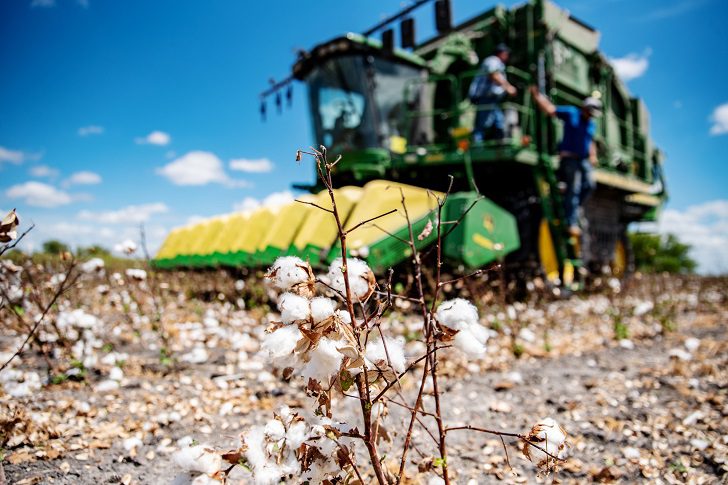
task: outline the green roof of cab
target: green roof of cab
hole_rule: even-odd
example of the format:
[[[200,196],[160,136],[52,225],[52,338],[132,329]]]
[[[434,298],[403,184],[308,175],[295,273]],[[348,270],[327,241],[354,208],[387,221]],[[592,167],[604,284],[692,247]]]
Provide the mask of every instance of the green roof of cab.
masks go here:
[[[317,45],[310,50],[300,54],[292,69],[292,74],[295,79],[304,80],[313,69],[320,65],[322,61],[328,58],[350,54],[375,53],[380,56],[426,69],[428,68],[428,62],[420,56],[401,49],[396,48],[391,51],[382,50],[382,42],[356,33],[349,33]]]
[[[366,45],[376,49],[382,49],[382,41],[370,37],[366,37],[360,34],[354,33],[347,33],[346,38],[351,41]],[[414,64],[416,64],[422,67],[427,67],[427,61],[419,56],[403,49],[395,48],[393,52],[395,56]]]

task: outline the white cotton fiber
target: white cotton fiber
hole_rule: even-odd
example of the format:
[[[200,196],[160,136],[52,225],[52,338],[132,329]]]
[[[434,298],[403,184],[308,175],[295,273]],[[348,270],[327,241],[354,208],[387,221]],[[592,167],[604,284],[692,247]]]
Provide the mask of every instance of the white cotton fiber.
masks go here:
[[[384,341],[380,338],[375,340],[371,340],[367,343],[365,355],[368,360],[375,363],[380,361],[389,362],[396,373],[404,372],[406,365],[406,361],[404,353],[404,345],[401,339],[388,338],[386,336]]]
[[[556,421],[549,417],[542,420],[535,425],[528,436],[530,440],[536,443],[550,454],[561,458],[565,450],[566,434]],[[551,458],[541,450],[531,445],[527,445],[528,450],[527,455],[531,461],[539,464],[546,461]]]
[[[363,299],[369,295],[371,290],[369,277],[370,279],[371,270],[363,260],[353,258],[347,258],[347,270],[350,289],[352,293],[352,297],[356,299]],[[341,293],[345,295],[346,288],[342,268],[342,258],[336,258],[329,267],[328,276],[332,287]]]
[[[297,343],[302,337],[301,333],[297,326],[293,325],[279,328],[271,333],[265,334],[262,340],[261,348],[268,353],[271,360],[275,364],[285,365],[289,357],[293,352]]]
[[[300,375],[306,379],[314,379],[328,384],[329,377],[339,372],[340,366],[344,356],[337,350],[338,345],[343,347],[342,343],[324,337],[319,340],[317,347],[309,353],[310,359],[301,370]]]
[[[292,293],[285,293],[279,297],[278,306],[281,316],[282,322],[288,324],[302,320],[308,320],[310,313],[310,303],[307,299]]]
[[[314,323],[318,323],[334,315],[336,304],[332,299],[324,297],[316,297],[311,300],[310,307],[311,313]]]
[[[470,302],[461,298],[457,298],[443,302],[439,305],[436,314],[437,320],[443,325],[455,330],[460,330],[474,323],[478,323],[479,319],[476,307]]]
[[[291,256],[285,256],[277,259],[274,263],[269,273],[271,275],[275,285],[280,289],[288,291],[296,285],[307,282],[310,277],[308,270],[309,264],[297,257]]]
[[[474,325],[462,329],[456,334],[453,340],[453,346],[461,351],[471,358],[478,358],[483,356],[486,351],[486,346],[469,330],[476,325]]]
[[[195,471],[208,474],[213,474],[220,470],[222,466],[222,456],[209,450],[204,445],[196,445],[182,448],[174,454],[174,459],[179,467],[187,471]]]

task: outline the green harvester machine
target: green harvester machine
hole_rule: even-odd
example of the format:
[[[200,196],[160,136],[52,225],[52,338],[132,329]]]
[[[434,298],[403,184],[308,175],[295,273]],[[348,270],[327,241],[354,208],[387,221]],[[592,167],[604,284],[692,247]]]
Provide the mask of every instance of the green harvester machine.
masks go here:
[[[647,109],[639,98],[632,97],[598,47],[600,33],[549,1],[533,0],[511,9],[498,6],[458,25],[452,26],[449,0],[420,0],[362,34],[347,34],[300,53],[289,78],[272,86],[262,97],[274,96],[280,106],[281,93],[297,80],[306,84],[315,144],[327,146],[329,156],[343,156],[335,170],[337,207],[346,218],[347,227],[392,209],[398,211],[351,233],[349,250],[380,272],[409,258],[409,249],[399,238],[408,238],[408,226],[400,203],[402,189],[415,234],[437,218],[434,194],[446,192],[452,175],[453,187],[444,209],[443,220],[463,220],[443,241],[443,255],[451,267],[465,271],[484,267],[494,261],[504,261],[509,272],[526,279],[537,274],[567,285],[588,272],[623,274],[631,267],[626,231],[630,222],[653,220],[666,198],[661,153],[651,142]],[[154,261],[161,268],[226,266],[262,268],[281,255],[299,255],[319,267],[339,256],[336,228],[330,214],[308,205],[293,202],[214,218],[172,231]],[[527,87],[535,84],[557,104],[579,105],[587,95],[601,98],[605,114],[597,120],[596,142],[599,163],[595,170],[597,187],[583,208],[583,235],[570,237],[565,226],[557,151],[561,124],[538,111]],[[482,62],[502,42],[512,48],[506,76],[519,92],[502,104],[506,122],[506,139],[473,142],[472,130],[478,106],[468,101],[468,89]],[[433,3],[438,34],[422,43],[415,43],[412,10]],[[296,186],[311,193],[303,197],[324,207],[330,203],[322,185]],[[394,23],[399,23],[403,48],[394,47]],[[435,232],[416,242],[422,249],[435,242]]]

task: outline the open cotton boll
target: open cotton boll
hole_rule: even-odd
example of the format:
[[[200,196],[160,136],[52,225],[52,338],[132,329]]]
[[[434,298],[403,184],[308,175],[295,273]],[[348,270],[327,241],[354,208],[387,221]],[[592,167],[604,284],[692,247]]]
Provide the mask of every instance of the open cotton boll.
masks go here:
[[[365,300],[370,296],[374,289],[375,279],[371,270],[365,262],[356,258],[347,258],[347,270],[350,289],[352,293],[352,297],[361,301]],[[341,258],[336,258],[329,267],[328,275],[332,287],[343,294],[346,292],[344,277],[342,269],[343,261]]]
[[[349,325],[352,323],[352,319],[350,313],[346,310],[336,310],[335,315],[340,319],[342,323]]]
[[[125,450],[129,452],[136,448],[137,449],[143,447],[143,442],[140,438],[136,437],[131,437],[123,440],[122,444]]]
[[[310,277],[310,265],[306,262],[295,256],[286,256],[276,259],[268,274],[273,281],[276,287],[283,290],[291,290],[294,286],[309,282]]]
[[[528,440],[535,443],[552,455],[561,458],[566,448],[566,440],[567,436],[565,431],[553,418],[545,418],[535,425],[527,436]],[[544,464],[553,459],[541,450],[525,442],[523,451],[524,455],[531,461],[539,465]]]
[[[490,333],[488,329],[478,323],[473,323],[468,326],[466,330],[472,334],[477,340],[481,344],[485,345],[488,340],[490,336]]]
[[[273,461],[261,467],[254,469],[254,481],[255,485],[278,485],[283,475],[283,472]]]
[[[244,433],[243,439],[246,446],[245,456],[250,464],[254,469],[263,467],[267,463],[268,459],[265,447],[265,440],[264,429],[260,426],[253,426]]]
[[[81,266],[81,270],[85,273],[91,273],[100,272],[104,267],[104,262],[101,258],[95,257],[97,258],[92,258],[85,262]]]
[[[343,357],[336,347],[345,345],[344,344],[324,337],[319,340],[317,347],[309,353],[309,360],[300,371],[300,375],[306,379],[312,379],[327,383],[331,375],[338,374]]]
[[[261,349],[268,352],[270,358],[274,363],[281,359],[287,359],[293,352],[302,335],[297,326],[293,325],[279,328],[271,333],[265,334],[262,340]]]
[[[310,307],[311,315],[315,324],[327,319],[335,314],[336,304],[332,299],[324,297],[316,297],[311,300]]]
[[[201,474],[194,478],[190,483],[190,485],[221,485],[222,482],[205,474]]]
[[[127,276],[128,277],[134,280],[141,281],[145,280],[147,278],[147,274],[145,270],[133,268],[129,268],[125,272]]]
[[[436,314],[437,320],[443,325],[455,330],[462,330],[472,324],[477,324],[479,320],[477,309],[472,303],[467,300],[461,298],[457,298],[443,302],[439,305]]]
[[[276,419],[272,419],[265,426],[264,431],[264,435],[270,439],[274,441],[279,441],[285,437],[286,433],[285,427],[281,421]]]
[[[299,448],[306,440],[309,436],[306,430],[307,427],[304,421],[299,421],[290,425],[286,433],[286,445],[291,449],[295,450]]]
[[[279,297],[278,306],[283,323],[289,324],[301,320],[308,320],[310,313],[310,303],[307,299],[292,293],[285,293]]]
[[[374,363],[382,361],[390,364],[396,373],[404,372],[406,365],[406,361],[404,353],[404,343],[399,339],[389,338],[385,337],[385,341],[381,339],[371,340],[367,343],[365,355],[366,359]]]
[[[222,456],[208,449],[203,445],[184,447],[174,454],[174,459],[179,467],[187,471],[194,471],[209,474],[213,474],[219,471],[222,467]]]
[[[461,329],[454,337],[453,342],[454,347],[460,350],[471,358],[477,358],[481,357],[485,354],[486,350],[484,343],[479,340],[470,330],[471,326]]]

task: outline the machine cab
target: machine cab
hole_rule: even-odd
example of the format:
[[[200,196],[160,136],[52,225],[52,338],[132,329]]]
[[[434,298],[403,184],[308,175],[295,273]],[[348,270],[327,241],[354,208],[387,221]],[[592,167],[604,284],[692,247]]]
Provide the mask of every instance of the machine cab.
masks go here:
[[[412,124],[405,115],[415,105],[424,102],[424,97],[415,93],[410,96],[402,96],[409,87],[428,77],[428,72],[424,62],[417,56],[401,51],[388,51],[381,48],[380,42],[354,34],[347,35],[318,46],[310,52],[303,54],[293,68],[294,77],[307,83],[313,130],[316,141],[326,146],[332,153],[339,154],[373,153],[395,151],[402,148],[412,136]]]

